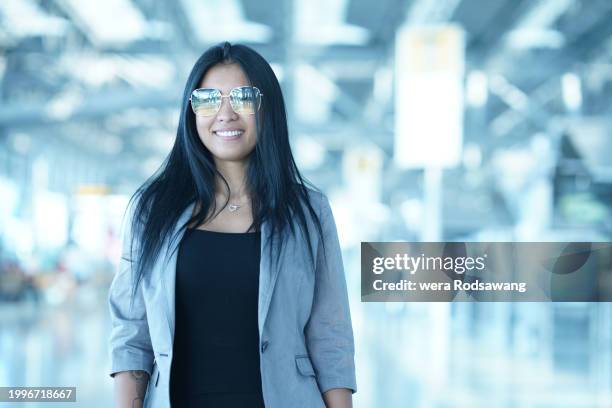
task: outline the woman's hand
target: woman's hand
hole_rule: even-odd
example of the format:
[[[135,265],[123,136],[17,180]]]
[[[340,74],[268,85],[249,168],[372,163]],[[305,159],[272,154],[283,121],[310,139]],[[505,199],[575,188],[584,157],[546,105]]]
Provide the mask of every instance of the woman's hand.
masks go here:
[[[346,388],[335,388],[329,390],[323,394],[324,401],[327,408],[352,408],[352,393],[350,389]]]
[[[116,408],[142,408],[149,379],[149,376],[147,372],[139,370],[134,370],[130,371],[123,371],[118,373],[114,376],[115,382],[115,394]]]

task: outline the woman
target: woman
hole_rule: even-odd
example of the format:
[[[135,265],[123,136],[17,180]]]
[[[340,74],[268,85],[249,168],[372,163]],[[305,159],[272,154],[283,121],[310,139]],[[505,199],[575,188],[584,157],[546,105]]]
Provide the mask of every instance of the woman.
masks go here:
[[[352,393],[356,392],[353,335],[341,254],[334,219],[326,196],[306,186],[294,162],[289,145],[286,115],[280,86],[269,64],[257,52],[245,46],[226,43],[208,49],[197,61],[186,83],[176,141],[161,169],[137,191],[131,202],[124,235],[124,250],[120,266],[111,286],[109,300],[112,324],[110,343],[112,363],[111,376],[115,378],[117,407],[265,407],[269,408],[314,407],[352,407]]]

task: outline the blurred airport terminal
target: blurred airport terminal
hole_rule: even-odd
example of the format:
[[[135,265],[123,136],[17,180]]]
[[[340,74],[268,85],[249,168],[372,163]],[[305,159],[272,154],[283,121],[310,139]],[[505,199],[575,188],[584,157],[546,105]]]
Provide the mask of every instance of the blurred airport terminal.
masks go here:
[[[358,392],[354,396],[355,408],[606,408],[612,407],[612,306],[608,303],[366,303],[360,301],[360,241],[610,241],[612,223],[612,0],[103,0],[0,0],[0,386],[76,386],[78,403],[55,406],[99,408],[114,406],[107,341],[110,328],[106,295],[119,258],[121,221],[127,201],[136,188],[160,166],[174,142],[184,82],[194,62],[207,47],[225,40],[250,45],[270,61],[282,85],[287,105],[293,151],[302,173],[330,197],[342,245],[355,334]],[[49,404],[22,403],[24,408]]]

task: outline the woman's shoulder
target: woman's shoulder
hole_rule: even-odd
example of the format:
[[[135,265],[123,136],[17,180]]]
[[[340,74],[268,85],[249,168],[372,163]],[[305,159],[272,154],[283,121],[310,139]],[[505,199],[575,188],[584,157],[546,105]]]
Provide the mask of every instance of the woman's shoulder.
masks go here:
[[[304,186],[308,195],[309,200],[311,205],[319,217],[325,216],[326,217],[331,214],[331,208],[328,197],[325,193],[318,189],[309,187],[310,186]]]
[[[323,192],[317,189],[313,188],[309,186],[304,186],[309,196],[310,201],[311,200],[316,200],[320,201],[324,196]]]
[[[302,186],[306,192],[308,200],[312,206],[318,210],[321,206],[322,202],[326,200],[326,196],[322,191],[315,187],[309,186],[304,184],[300,186]]]

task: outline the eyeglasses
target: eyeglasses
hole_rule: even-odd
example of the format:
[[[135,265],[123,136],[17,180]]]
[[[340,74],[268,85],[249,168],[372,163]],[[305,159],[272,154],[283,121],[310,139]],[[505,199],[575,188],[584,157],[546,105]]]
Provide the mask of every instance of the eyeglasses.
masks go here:
[[[199,88],[194,90],[189,98],[194,114],[198,116],[211,116],[216,114],[219,110],[221,106],[223,98],[229,98],[230,104],[233,111],[238,114],[253,114],[261,108],[262,97],[263,95],[258,88],[250,86],[232,88],[228,95],[223,95],[219,89],[209,88]]]

